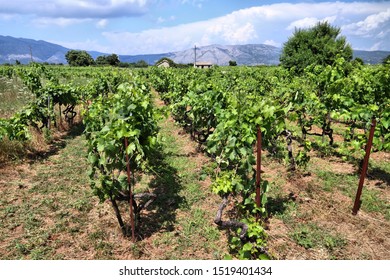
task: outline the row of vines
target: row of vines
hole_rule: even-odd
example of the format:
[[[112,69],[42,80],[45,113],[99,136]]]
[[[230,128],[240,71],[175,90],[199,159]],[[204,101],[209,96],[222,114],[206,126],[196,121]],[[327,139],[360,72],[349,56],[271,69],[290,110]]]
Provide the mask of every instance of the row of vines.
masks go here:
[[[221,227],[237,228],[237,235],[231,238],[231,247],[241,259],[267,258],[265,229],[254,217],[261,215],[264,221],[267,217],[266,205],[269,182],[265,180],[261,182],[261,207],[255,202],[256,168],[255,147],[257,129],[261,130],[263,147],[268,150],[270,155],[285,161],[289,171],[305,168],[309,161],[311,153],[315,150],[321,153],[342,155],[343,159],[358,162],[363,158],[367,135],[373,117],[378,121],[375,131],[374,150],[390,150],[390,65],[370,67],[350,63],[341,58],[333,66],[309,66],[303,75],[297,77],[285,69],[279,67],[249,68],[218,68],[205,71],[193,70],[158,69],[150,74],[150,79],[163,100],[168,104],[176,121],[182,125],[205,152],[211,156],[217,164],[212,185],[213,191],[221,196],[223,200],[214,221]],[[236,215],[233,220],[223,221],[221,217],[229,199],[235,201]],[[339,135],[344,141],[335,142],[335,134]],[[337,134],[333,131],[337,126]]]
[[[40,64],[34,63],[27,67],[15,67],[5,66],[0,69],[0,77],[17,83],[21,83],[24,88],[20,90],[31,93],[32,97],[27,106],[20,110],[13,116],[7,119],[0,119],[0,140],[6,136],[11,140],[24,141],[31,139],[30,127],[34,128],[41,133],[50,130],[51,123],[57,128],[62,119],[71,124],[76,116],[75,106],[80,105],[85,105],[87,101],[92,99],[97,95],[108,87],[107,81],[104,77],[114,76],[108,72],[100,73],[95,71],[74,69],[50,68]]]
[[[33,128],[41,133],[51,133],[50,123],[57,127],[57,120],[63,117],[71,124],[77,113],[76,108],[82,116],[88,152],[88,160],[90,167],[88,172],[94,194],[98,196],[102,202],[108,199],[112,204],[120,226],[124,235],[129,235],[129,230],[125,225],[118,202],[123,201],[130,202],[132,215],[131,219],[133,223],[137,223],[141,210],[151,203],[155,198],[155,194],[143,193],[133,194],[130,187],[135,183],[134,174],[139,171],[148,172],[150,158],[156,146],[158,129],[157,122],[159,114],[153,105],[150,87],[140,74],[123,71],[114,71],[110,68],[93,69],[73,68],[48,68],[39,64],[33,64],[28,67],[7,67],[1,68],[1,77],[9,79],[20,79],[26,91],[32,93],[34,97],[27,106],[8,119],[0,119],[0,142],[6,137],[10,140],[25,142],[31,138],[30,128]]]
[[[34,96],[29,105],[9,119],[0,119],[0,141],[6,137],[11,140],[26,141],[30,138],[29,127],[42,131],[49,130],[52,123],[57,127],[57,116],[71,123],[76,115],[76,106],[82,114],[88,148],[89,174],[93,191],[101,201],[110,200],[124,235],[129,235],[130,231],[123,219],[118,202],[125,201],[130,203],[131,232],[134,240],[134,230],[139,219],[140,212],[156,198],[152,193],[133,193],[132,188],[135,183],[134,174],[142,174],[150,171],[158,144],[158,127],[159,111],[154,107],[151,86],[158,91],[162,99],[169,107],[172,115],[210,157],[214,159],[216,166],[213,176],[212,191],[221,196],[222,202],[217,212],[215,223],[222,228],[234,229],[230,247],[239,259],[257,259],[268,258],[266,232],[258,217],[267,218],[267,193],[270,183],[264,179],[261,183],[261,205],[256,203],[255,188],[257,182],[255,149],[258,129],[261,131],[262,145],[270,155],[285,161],[287,170],[294,172],[306,167],[313,151],[338,154],[346,160],[353,160],[358,164],[363,157],[368,131],[374,118],[378,124],[375,129],[374,150],[390,151],[390,65],[364,66],[347,62],[340,57],[333,66],[309,66],[303,75],[295,76],[287,70],[279,67],[233,68],[216,68],[207,70],[189,69],[163,69],[153,68],[143,72],[114,71],[108,68],[98,70],[69,68],[46,68],[38,63],[28,67],[0,67],[0,76],[9,79],[20,79],[23,84]],[[236,206],[229,220],[224,219],[223,211],[232,200]]]

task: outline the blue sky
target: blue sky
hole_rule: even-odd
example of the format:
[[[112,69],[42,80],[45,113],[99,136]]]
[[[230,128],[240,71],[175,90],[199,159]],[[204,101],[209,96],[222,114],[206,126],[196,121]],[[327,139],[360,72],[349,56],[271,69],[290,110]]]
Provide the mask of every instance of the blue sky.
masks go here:
[[[348,0],[328,1],[287,0],[283,1],[253,0],[134,0],[0,0],[0,35],[6,35],[47,41],[60,44],[68,48],[99,51],[108,53],[125,54],[142,54],[184,50],[193,47],[214,44],[241,44],[264,43],[281,47],[293,33],[296,28],[307,28],[321,21],[327,21],[333,25],[341,28],[342,33],[354,49],[369,50],[390,50],[390,1],[352,1]]]

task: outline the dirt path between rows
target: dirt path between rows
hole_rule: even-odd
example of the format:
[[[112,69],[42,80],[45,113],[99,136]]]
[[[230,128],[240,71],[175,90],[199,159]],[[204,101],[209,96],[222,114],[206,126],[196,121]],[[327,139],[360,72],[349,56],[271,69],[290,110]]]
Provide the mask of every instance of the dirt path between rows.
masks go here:
[[[135,187],[135,192],[148,191],[156,193],[159,197],[141,215],[141,222],[137,234],[138,240],[134,245],[129,237],[123,237],[112,208],[108,202],[100,203],[93,194],[88,182],[85,141],[81,125],[75,128],[69,135],[55,141],[50,150],[37,159],[16,163],[10,163],[0,168],[0,259],[221,259],[227,254],[228,246],[225,232],[219,230],[212,221],[219,203],[219,197],[210,192],[210,179],[200,180],[201,169],[207,158],[196,152],[196,144],[169,118],[160,122],[162,145],[161,157],[162,171],[157,178],[153,175],[144,175]],[[121,210],[127,211],[126,205],[122,205]],[[124,213],[126,223],[130,220]]]

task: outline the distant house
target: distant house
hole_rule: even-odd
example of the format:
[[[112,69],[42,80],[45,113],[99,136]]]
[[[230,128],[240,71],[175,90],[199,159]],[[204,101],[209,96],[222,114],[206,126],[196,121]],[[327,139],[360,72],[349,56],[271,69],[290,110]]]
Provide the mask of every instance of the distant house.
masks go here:
[[[157,67],[161,67],[168,68],[170,67],[170,64],[168,60],[164,59],[160,61],[156,64]]]
[[[196,62],[194,65],[195,68],[202,68],[200,69],[206,68],[210,68],[214,65],[210,62]]]

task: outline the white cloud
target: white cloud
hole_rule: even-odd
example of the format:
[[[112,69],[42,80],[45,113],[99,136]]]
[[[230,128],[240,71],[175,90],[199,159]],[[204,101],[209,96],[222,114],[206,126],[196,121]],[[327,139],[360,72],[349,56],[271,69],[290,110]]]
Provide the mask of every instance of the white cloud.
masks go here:
[[[342,27],[342,29],[353,35],[366,36],[372,36],[376,33],[373,33],[374,30],[378,30],[378,28],[382,27],[385,23],[389,23],[390,19],[390,8],[385,11],[374,14],[367,16],[364,20],[346,25]],[[381,32],[383,35],[382,31],[379,31],[379,34],[375,34],[380,36]]]
[[[190,4],[196,7],[201,8],[203,7],[203,4],[204,0],[181,0],[181,4]]]
[[[113,48],[102,45],[96,40],[94,40],[88,39],[83,42],[79,42],[61,41],[52,40],[49,42],[63,46],[70,49],[84,50],[91,51],[89,50],[94,50],[99,51],[105,53],[112,53],[112,49]]]
[[[382,45],[382,42],[378,42],[374,44],[369,50],[371,51],[375,51],[380,50],[380,46]]]
[[[287,27],[287,30],[294,30],[295,28],[302,29],[309,28],[314,26],[319,22],[327,22],[331,24],[336,20],[337,16],[330,16],[322,19],[321,20],[315,17],[308,17],[294,21]]]
[[[269,45],[276,47],[281,47],[281,43],[278,43],[271,39],[270,40],[266,40],[262,43],[264,44]]]
[[[373,37],[384,42],[388,42],[390,26],[386,29],[382,27],[389,23],[390,2],[365,3],[361,2],[348,3],[344,2],[322,2],[320,3],[300,3],[296,4],[282,3],[249,8],[236,11],[226,15],[208,20],[161,28],[154,28],[136,32],[120,31],[122,32],[108,31],[101,33],[108,43],[105,47],[95,39],[80,43],[65,43],[67,47],[121,54],[134,54],[161,53],[191,48],[195,45],[200,46],[212,44],[235,44],[264,43],[279,47],[288,39],[295,27],[304,28],[311,26],[320,21],[326,21],[337,26],[342,26],[342,32],[346,35],[362,30],[371,30]],[[375,47],[387,47],[388,43],[379,44],[376,40],[371,42],[364,42],[366,48]],[[120,1],[99,0],[94,4],[103,6],[107,3],[118,6]],[[172,17],[162,17],[157,19],[157,22],[163,23],[176,18]],[[104,27],[107,23],[105,16],[97,22],[97,26]],[[202,2],[184,0],[181,4],[198,4]],[[150,1],[138,1],[140,5],[147,6]],[[81,1],[86,5],[92,1]],[[121,28],[125,30],[126,25],[122,23]],[[73,4],[80,1],[72,1]],[[127,1],[133,3],[137,1]],[[62,24],[67,24],[64,20]],[[347,35],[347,40],[351,39]]]
[[[313,17],[308,17],[303,19],[302,19],[292,22],[287,28],[287,30],[292,30],[296,28],[300,29],[309,27],[313,26],[319,21],[317,18]]]
[[[157,19],[157,23],[159,23],[159,24],[167,22],[176,20],[176,17],[175,16],[171,16],[167,18],[162,17],[158,17]]]
[[[389,35],[390,33],[390,28],[386,29],[388,30],[384,30],[380,31],[376,37],[380,39],[382,39]]]
[[[59,17],[61,18],[53,18],[41,17],[43,18],[39,18],[32,20],[33,24],[39,27],[44,27],[51,26],[55,25],[61,27],[66,27],[72,25],[84,23],[91,21],[90,19],[65,18]]]
[[[146,30],[138,33],[126,32],[102,32],[103,35],[110,43],[115,48],[114,52],[121,54],[135,54],[156,53],[160,53],[177,50],[181,50],[184,48],[190,47],[194,42],[196,37],[201,38],[201,34],[195,28],[195,24],[188,24],[168,28],[152,29]]]
[[[16,16],[17,15],[10,14],[6,14],[0,13],[0,20],[5,21],[9,21],[15,18]]]
[[[96,23],[96,27],[100,29],[101,29],[105,28],[108,24],[108,20],[106,19],[102,19],[100,20]]]
[[[191,47],[195,44],[200,45],[206,45],[214,43],[229,44],[244,44],[257,38],[255,27],[252,23],[239,21],[233,22],[223,17],[212,20],[180,25],[168,28],[154,29],[146,30],[138,33],[124,32],[117,33],[107,32],[103,33],[104,37],[114,45],[118,47],[118,53],[122,54],[126,53],[129,54],[156,53],[181,50]],[[123,42],[129,42],[128,44]]]
[[[257,38],[256,30],[253,24],[249,22],[241,22],[241,20],[236,19],[232,19],[229,17],[223,17],[217,19],[204,30],[204,36],[212,38],[221,38],[225,43],[232,44],[238,44],[247,42],[249,40]]]
[[[33,0],[26,1],[24,0],[9,0],[1,1],[1,7],[2,13],[9,14],[26,14],[35,15],[39,17],[47,17],[78,18],[106,18],[137,15],[145,13],[150,3],[146,0],[53,0],[49,1]]]

